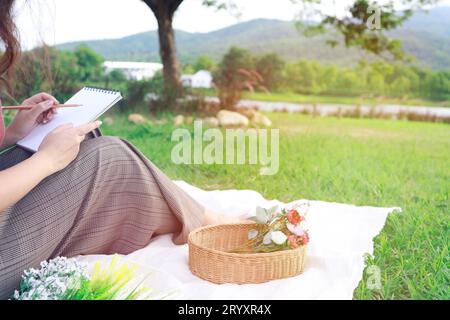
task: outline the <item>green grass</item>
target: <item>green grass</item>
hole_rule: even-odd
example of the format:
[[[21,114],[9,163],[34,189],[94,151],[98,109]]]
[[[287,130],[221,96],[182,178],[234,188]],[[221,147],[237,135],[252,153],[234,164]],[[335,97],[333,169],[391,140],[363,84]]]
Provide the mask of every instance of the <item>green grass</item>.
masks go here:
[[[276,198],[286,202],[301,198],[376,206],[401,206],[404,213],[390,215],[382,232],[375,240],[375,257],[367,262],[381,268],[383,290],[373,291],[366,288],[366,274],[354,294],[354,299],[449,299],[449,205],[450,175],[450,126],[443,124],[363,119],[313,118],[303,114],[270,114],[276,128],[280,128],[280,169],[276,176],[259,176],[259,166],[241,165],[173,165],[170,160],[170,153],[174,143],[170,141],[172,125],[130,126],[124,116],[117,116],[114,126],[103,125],[103,130],[106,134],[117,135],[127,138],[137,146],[158,166],[173,179],[181,179],[205,189],[254,189],[270,199]]]
[[[386,97],[382,99],[363,97],[339,96],[313,95],[306,95],[295,93],[285,92],[287,93],[280,93],[272,92],[268,93],[262,92],[256,92],[252,93],[248,92],[243,95],[244,100],[245,99],[274,102],[282,102],[306,104],[332,104],[355,105],[369,105],[390,104],[423,106],[442,107],[450,107],[450,101],[435,101],[407,98],[409,99],[390,98]],[[210,96],[216,96],[216,92],[211,89],[207,90],[195,90]]]

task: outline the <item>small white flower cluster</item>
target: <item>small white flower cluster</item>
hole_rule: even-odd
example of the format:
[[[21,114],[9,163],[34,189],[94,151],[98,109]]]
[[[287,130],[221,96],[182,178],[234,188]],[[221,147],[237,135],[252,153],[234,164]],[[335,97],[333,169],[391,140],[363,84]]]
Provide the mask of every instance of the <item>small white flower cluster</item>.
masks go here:
[[[24,271],[24,275],[22,275],[22,281],[20,285],[20,292],[16,290],[14,294],[13,298],[17,300],[57,300],[65,293],[67,289],[72,288],[78,284],[82,279],[89,279],[86,269],[86,265],[79,262],[74,259],[68,259],[65,257],[55,257],[57,258],[48,261],[44,261],[40,263],[41,268],[39,270],[32,268]]]

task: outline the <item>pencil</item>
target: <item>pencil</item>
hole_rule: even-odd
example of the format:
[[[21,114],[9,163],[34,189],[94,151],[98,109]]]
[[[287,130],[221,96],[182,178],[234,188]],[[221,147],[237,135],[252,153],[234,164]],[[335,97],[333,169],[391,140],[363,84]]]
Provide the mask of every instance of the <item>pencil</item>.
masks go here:
[[[34,105],[22,105],[20,106],[0,106],[0,109],[5,110],[29,110],[36,106]],[[57,105],[53,105],[52,108],[63,108],[74,107],[78,107],[83,106],[80,104],[55,104]]]

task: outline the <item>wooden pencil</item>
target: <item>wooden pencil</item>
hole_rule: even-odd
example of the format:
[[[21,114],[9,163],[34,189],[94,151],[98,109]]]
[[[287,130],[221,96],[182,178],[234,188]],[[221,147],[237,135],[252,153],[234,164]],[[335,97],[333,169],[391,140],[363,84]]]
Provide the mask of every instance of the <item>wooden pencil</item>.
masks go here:
[[[4,110],[29,110],[36,106],[34,105],[22,105],[20,106],[0,106],[1,109]],[[51,107],[54,108],[60,108],[79,107],[83,105],[79,104],[58,104]]]

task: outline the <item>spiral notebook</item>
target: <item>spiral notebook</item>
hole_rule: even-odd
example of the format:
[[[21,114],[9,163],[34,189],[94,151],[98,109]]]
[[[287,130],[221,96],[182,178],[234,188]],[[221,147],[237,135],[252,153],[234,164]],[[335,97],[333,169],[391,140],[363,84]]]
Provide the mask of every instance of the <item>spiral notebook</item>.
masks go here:
[[[75,126],[82,125],[97,119],[105,112],[122,99],[121,93],[117,91],[91,87],[84,87],[66,102],[66,104],[80,104],[83,106],[72,108],[60,108],[52,121],[37,126],[24,138],[16,144],[33,152],[37,151],[43,140],[50,131],[63,124],[71,123]]]

